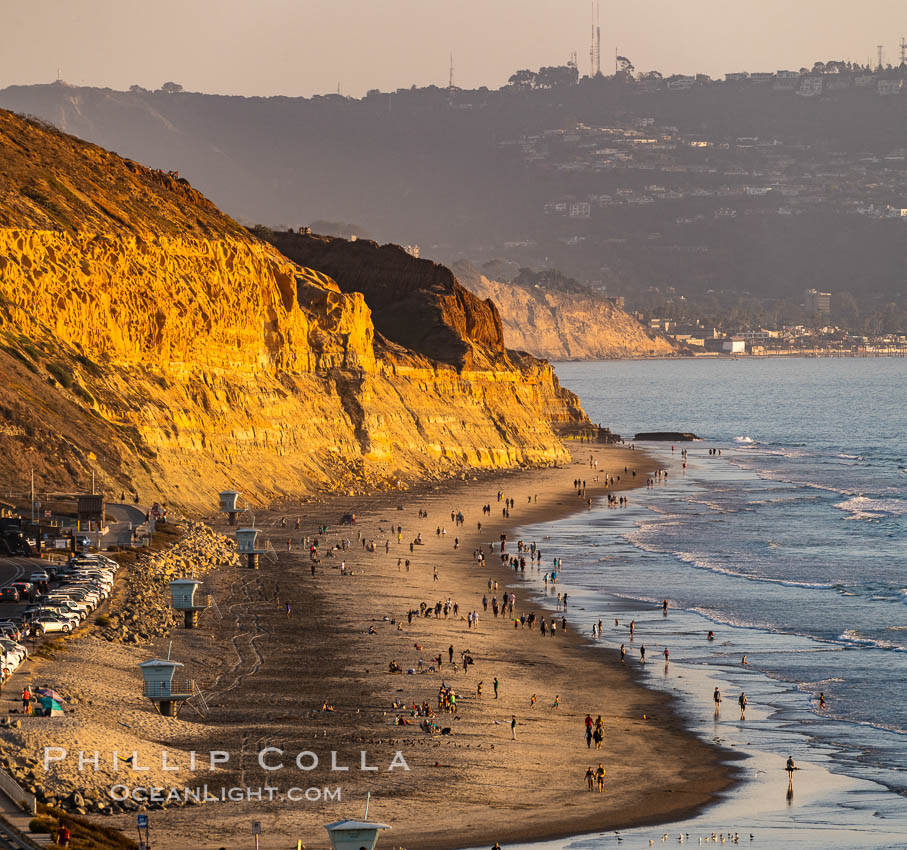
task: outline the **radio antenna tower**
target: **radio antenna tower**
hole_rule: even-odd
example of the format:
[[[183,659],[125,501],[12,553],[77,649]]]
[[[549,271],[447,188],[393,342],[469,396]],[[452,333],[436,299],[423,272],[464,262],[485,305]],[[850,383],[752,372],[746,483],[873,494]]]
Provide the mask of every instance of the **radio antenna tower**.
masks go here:
[[[883,68],[883,45],[877,45],[878,59],[878,68],[881,69]]]
[[[907,39],[901,36],[900,43],[900,65],[903,66],[907,63]]]
[[[595,47],[596,69],[596,75],[601,77],[601,41],[600,18],[600,4],[596,1],[596,27],[595,32],[596,36]]]
[[[449,79],[448,90],[452,92],[454,88],[454,64],[453,55],[451,51],[450,58]]]
[[[594,77],[596,68],[595,55],[595,49],[596,45],[595,36],[595,18],[594,14],[595,10],[594,2],[592,6],[591,23],[591,31],[589,55],[590,67],[590,77]]]

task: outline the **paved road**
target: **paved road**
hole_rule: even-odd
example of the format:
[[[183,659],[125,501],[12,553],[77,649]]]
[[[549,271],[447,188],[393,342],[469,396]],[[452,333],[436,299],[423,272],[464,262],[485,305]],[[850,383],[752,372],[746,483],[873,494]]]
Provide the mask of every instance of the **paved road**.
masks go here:
[[[30,575],[34,572],[42,569],[45,562],[37,558],[15,557],[0,557],[0,588],[18,580],[28,580]],[[1,602],[0,607],[0,620],[8,618],[24,608],[23,603]]]
[[[131,543],[133,530],[145,521],[145,511],[133,505],[127,504],[107,504],[105,508],[109,531],[102,539],[101,543],[104,548],[112,545],[127,546]]]

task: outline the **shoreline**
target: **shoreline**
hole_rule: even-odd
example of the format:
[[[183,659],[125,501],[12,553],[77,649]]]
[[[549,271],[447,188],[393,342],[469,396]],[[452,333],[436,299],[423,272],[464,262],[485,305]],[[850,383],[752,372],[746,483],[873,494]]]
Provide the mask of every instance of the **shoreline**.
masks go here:
[[[664,725],[660,731],[668,738],[690,736],[685,745],[695,741],[703,751],[691,754],[678,749],[677,756],[690,762],[701,756],[713,762],[698,778],[685,781],[678,787],[659,790],[634,789],[634,802],[626,799],[606,815],[598,811],[572,812],[556,817],[545,811],[552,801],[543,797],[530,806],[543,812],[535,816],[531,824],[502,823],[499,829],[467,828],[458,821],[456,836],[406,827],[390,813],[378,816],[395,825],[392,835],[384,839],[406,847],[417,846],[426,850],[451,850],[487,840],[507,842],[559,838],[593,830],[613,829],[663,822],[687,816],[717,801],[720,793],[735,783],[737,774],[732,765],[736,754],[704,744],[680,721],[674,698],[643,686],[634,671],[622,667],[611,652],[607,665],[611,676],[620,678],[620,690],[632,693],[634,711],[612,721],[632,725],[623,729],[629,739],[638,739],[647,733],[636,725],[646,725],[656,716]],[[573,476],[582,477],[589,465],[577,458],[588,449],[600,458],[599,476],[608,471],[619,474],[632,459],[636,461],[637,477],[628,481],[626,477],[610,490],[625,493],[644,485],[646,474],[658,465],[648,454],[620,447],[571,446],[575,460],[557,469],[508,470],[479,474],[466,483],[452,479],[398,496],[394,494],[361,498],[334,496],[317,505],[306,504],[307,513],[330,505],[336,514],[362,505],[373,518],[399,502],[406,504],[405,517],[408,531],[418,501],[478,501],[473,491],[483,490],[484,500],[495,511],[500,510],[491,488],[512,492],[514,488],[539,488],[541,502],[522,506],[518,497],[512,516],[507,519],[490,518],[480,534],[470,530],[474,517],[465,509],[466,523],[460,534],[461,550],[467,552],[487,539],[496,539],[501,531],[506,531],[509,541],[517,528],[572,515],[587,510],[584,501],[578,500],[571,486]],[[573,667],[591,673],[603,663],[599,654],[593,654],[588,639],[572,628],[566,637],[548,638],[548,647],[557,642],[558,656],[556,666],[563,670]],[[497,550],[480,574],[492,576],[513,592],[526,595],[526,588],[513,581],[512,571],[499,566]],[[587,756],[578,748],[576,787],[582,793],[582,774]],[[589,493],[598,501],[608,490],[599,482]],[[473,569],[464,553],[462,570],[468,582]],[[373,795],[372,811],[382,812],[385,801]],[[479,608],[481,629],[493,617]],[[473,579],[475,596],[480,596],[484,579]],[[429,509],[428,527],[436,526],[436,512]],[[280,509],[267,511],[267,521],[275,522]],[[526,660],[533,665],[540,663],[536,652],[531,652]],[[527,819],[526,805],[521,805],[520,818]],[[450,540],[453,530],[449,528],[445,539]],[[490,801],[493,806],[500,807],[500,801]],[[646,714],[650,721],[641,721],[642,714]],[[485,679],[486,694],[490,683]],[[533,591],[533,601],[540,605]],[[442,520],[442,526],[451,524]]]
[[[875,848],[901,846],[907,833],[907,813],[900,787],[889,766],[887,779],[842,760],[841,754],[858,748],[844,739],[815,734],[818,723],[859,729],[869,725],[814,709],[809,698],[822,684],[801,688],[799,681],[771,676],[754,661],[763,652],[782,651],[742,636],[759,633],[763,627],[717,618],[682,601],[679,619],[660,617],[660,607],[647,593],[630,590],[630,571],[625,569],[619,582],[596,581],[588,565],[575,580],[564,571],[568,589],[597,616],[637,620],[637,645],[641,638],[651,650],[667,644],[671,651],[670,674],[668,664],[633,665],[643,685],[676,694],[692,730],[732,751],[740,760],[741,782],[732,793],[692,817],[662,824],[673,835],[686,833],[687,841],[702,840],[733,827],[765,841],[771,836],[772,845],[813,850],[827,846],[828,825],[833,822],[840,830],[840,846]],[[717,685],[726,697],[745,690],[751,700],[745,716],[754,724],[737,721],[734,707],[712,718],[711,691]],[[665,445],[644,445],[643,451],[654,451],[661,465],[669,470],[675,486],[669,496],[676,499],[687,483],[676,458]],[[578,522],[546,527],[559,547],[570,553],[583,530]],[[715,629],[718,636],[719,656],[726,652],[729,658],[706,663],[695,640],[708,629]],[[662,831],[631,828],[623,831],[624,847],[641,847],[661,837]],[[792,751],[800,770],[795,793],[783,798],[784,759]],[[554,850],[583,845],[597,836],[593,831],[569,841],[538,844],[538,850]],[[623,637],[617,627],[605,631],[605,648],[613,654]],[[788,636],[798,644],[783,651],[796,652],[800,644],[823,642],[818,637]],[[638,526],[638,515],[646,513],[646,504],[624,523],[624,532]],[[706,469],[704,447],[689,465],[695,479],[697,463]],[[738,665],[740,656],[749,652],[756,667]],[[520,844],[517,850],[535,850],[535,843]],[[608,558],[626,560],[621,549]],[[716,481],[695,482],[706,490]],[[689,490],[688,499],[704,498]],[[720,471],[716,473],[719,487],[724,480]]]
[[[203,592],[213,594],[222,620],[207,612],[197,630],[177,629],[143,653],[163,657],[172,638],[174,659],[184,661],[204,687],[211,712],[201,720],[185,712],[176,722],[152,717],[138,694],[124,698],[120,711],[99,710],[101,725],[144,725],[149,751],[156,743],[176,752],[224,750],[238,755],[224,771],[194,781],[255,786],[264,781],[343,785],[342,803],[294,804],[253,800],[216,806],[175,808],[153,814],[158,848],[214,848],[239,841],[253,818],[262,822],[262,848],[282,847],[300,837],[308,848],[324,846],[324,822],[361,814],[366,791],[372,791],[371,817],[394,825],[381,846],[447,850],[495,842],[536,841],[680,820],[710,805],[739,780],[733,753],[704,742],[683,722],[674,697],[648,688],[610,652],[593,652],[587,637],[590,626],[568,611],[568,634],[545,638],[484,611],[480,600],[490,578],[517,595],[516,610],[548,616],[539,599],[488,551],[487,542],[533,524],[569,516],[587,509],[571,486],[573,478],[588,478],[588,496],[598,501],[607,489],[589,479],[610,472],[623,478],[611,491],[630,494],[658,464],[648,454],[621,447],[570,445],[578,459],[558,468],[490,472],[402,493],[324,497],[256,512],[256,523],[275,550],[274,562],[264,556],[259,571],[225,567],[206,577]],[[344,774],[342,784],[322,766],[308,774],[263,775],[250,754],[275,744],[287,752],[340,750],[340,763],[351,764],[351,753],[364,747],[382,772]],[[392,700],[434,704],[442,680],[456,688],[459,712],[435,717],[454,734],[430,737],[415,725],[394,726]],[[350,548],[322,557],[312,578],[308,556],[297,541],[324,523],[331,527],[321,546],[350,539]],[[458,619],[405,617],[419,602],[448,598],[460,603]],[[605,747],[600,753],[585,749],[582,718],[587,712],[605,717]],[[585,792],[582,773],[592,761],[606,763],[606,795]],[[476,662],[467,672],[451,670],[447,646],[469,649]],[[438,653],[444,658],[440,673],[405,674]],[[383,771],[398,750],[404,754],[410,770],[404,774]],[[516,499],[511,517],[502,518],[496,490]],[[356,526],[337,528],[335,522],[346,512],[358,513]],[[118,815],[103,822],[129,830],[134,817]],[[123,682],[137,677],[128,657],[119,673]],[[467,629],[465,612],[479,610],[479,628]],[[451,510],[462,510],[466,523],[457,529],[449,519]],[[356,532],[378,544],[372,553],[359,544]],[[488,559],[477,567],[471,552],[482,546]],[[510,715],[518,715],[517,741],[510,741]],[[402,677],[386,673],[390,659],[400,662]],[[425,545],[410,549],[406,543],[420,531]],[[541,540],[541,572],[551,568]],[[492,679],[501,681],[500,700],[492,697]],[[398,524],[404,527],[401,544],[389,529]],[[588,455],[599,458],[599,469],[590,472]],[[635,480],[623,473],[624,466],[638,470]],[[409,556],[411,572],[396,566]],[[491,516],[482,515],[481,504],[491,504]],[[476,696],[477,681],[484,681],[483,696]],[[174,777],[146,776],[173,784]]]

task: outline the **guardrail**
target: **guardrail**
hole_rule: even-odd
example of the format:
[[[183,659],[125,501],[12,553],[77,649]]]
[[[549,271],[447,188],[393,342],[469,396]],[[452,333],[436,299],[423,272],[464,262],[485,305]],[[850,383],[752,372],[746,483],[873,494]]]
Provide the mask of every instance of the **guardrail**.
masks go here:
[[[0,771],[0,789],[16,806],[21,808],[28,813],[33,815],[36,814],[36,799],[35,795],[25,791],[13,778],[3,771]]]
[[[188,678],[175,676],[171,682],[144,682],[143,694],[146,698],[163,700],[178,699],[185,699],[194,694],[196,690],[195,681]]]

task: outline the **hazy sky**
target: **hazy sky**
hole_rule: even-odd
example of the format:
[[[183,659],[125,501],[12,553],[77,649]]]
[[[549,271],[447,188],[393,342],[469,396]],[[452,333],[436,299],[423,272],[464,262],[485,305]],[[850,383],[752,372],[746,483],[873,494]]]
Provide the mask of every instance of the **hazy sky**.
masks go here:
[[[53,81],[59,66],[63,79],[75,84],[125,88],[134,83],[153,89],[172,79],[189,90],[252,95],[307,95],[340,90],[358,96],[370,88],[390,90],[413,83],[447,85],[450,52],[454,54],[456,85],[500,87],[515,69],[565,63],[571,51],[577,50],[581,73],[588,73],[591,0],[209,0],[0,0],[0,30],[4,36],[0,61],[0,86]],[[791,68],[833,58],[865,62],[883,43],[887,62],[897,63],[900,36],[907,36],[906,0],[625,0],[601,0],[603,71],[610,72],[616,47],[641,70],[719,75],[732,70],[758,71]]]

